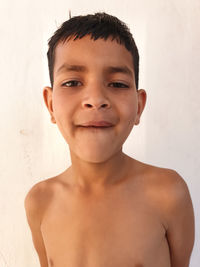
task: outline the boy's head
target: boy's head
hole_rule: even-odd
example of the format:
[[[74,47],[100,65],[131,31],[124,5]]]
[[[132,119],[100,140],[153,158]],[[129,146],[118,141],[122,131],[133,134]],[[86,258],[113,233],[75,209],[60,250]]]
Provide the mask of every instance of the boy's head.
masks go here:
[[[92,15],[75,17],[63,23],[50,40],[48,54],[50,75],[52,87],[45,87],[43,93],[46,105],[51,115],[51,121],[57,125],[64,138],[70,146],[71,155],[75,155],[84,160],[90,162],[100,162],[105,161],[120,151],[133,126],[139,124],[140,118],[145,105],[146,95],[144,89],[136,90],[138,83],[138,66],[139,58],[136,46],[131,34],[126,26],[115,17],[102,13]]]
[[[137,47],[130,31],[126,24],[121,21],[116,17],[109,15],[105,13],[97,13],[93,15],[77,16],[73,17],[63,23],[60,27],[49,40],[49,48],[47,53],[49,70],[50,80],[52,88],[54,83],[54,74],[55,52],[56,47],[60,42],[64,42],[68,39],[73,38],[74,40],[79,38],[79,39],[87,35],[91,35],[91,38],[94,40],[102,39],[106,40],[110,37],[115,40],[119,43],[124,45],[128,51],[132,54],[134,71],[136,88],[138,89],[139,75],[139,56]]]

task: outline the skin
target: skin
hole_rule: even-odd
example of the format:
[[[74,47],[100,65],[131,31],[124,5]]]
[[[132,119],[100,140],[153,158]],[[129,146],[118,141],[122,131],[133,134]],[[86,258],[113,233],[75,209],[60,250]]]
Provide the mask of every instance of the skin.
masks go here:
[[[130,157],[122,152],[122,146],[134,126],[138,124],[146,102],[146,93],[144,89],[136,90],[132,57],[129,51],[122,45],[109,39],[105,41],[101,39],[94,41],[88,36],[75,40],[68,40],[64,43],[59,43],[56,49],[54,71],[54,88],[44,87],[43,94],[45,103],[51,116],[51,121],[56,124],[69,146],[72,165],[61,174],[38,183],[32,187],[25,199],[25,207],[28,221],[32,234],[34,245],[39,257],[41,267],[85,267],[188,267],[194,240],[194,216],[191,198],[186,184],[180,175],[174,171],[145,164]],[[113,123],[113,127],[105,129],[84,128],[76,126],[91,120],[108,120]],[[78,70],[61,69],[62,64],[80,65],[85,67]],[[108,70],[112,67],[126,67],[130,73],[116,72],[112,73]]]

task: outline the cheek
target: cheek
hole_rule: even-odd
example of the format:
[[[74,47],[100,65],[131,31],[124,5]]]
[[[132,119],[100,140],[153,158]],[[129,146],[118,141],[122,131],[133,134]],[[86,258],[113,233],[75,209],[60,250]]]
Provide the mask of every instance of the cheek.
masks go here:
[[[63,127],[68,125],[70,117],[71,119],[72,117],[72,113],[73,113],[72,109],[73,107],[72,103],[67,96],[63,94],[58,94],[58,93],[54,95],[53,100],[53,106],[54,116],[57,124]]]
[[[137,107],[136,103],[137,103],[136,99],[133,95],[131,98],[131,95],[129,99],[128,97],[122,104],[121,102],[121,109],[120,107],[121,112],[121,116],[125,124],[126,123],[127,125],[132,124],[130,125],[134,124],[136,118],[137,112]]]

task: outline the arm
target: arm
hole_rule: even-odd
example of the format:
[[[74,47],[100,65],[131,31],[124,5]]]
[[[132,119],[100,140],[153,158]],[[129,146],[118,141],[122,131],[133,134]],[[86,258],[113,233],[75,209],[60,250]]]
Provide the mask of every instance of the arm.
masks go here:
[[[171,257],[171,267],[189,267],[190,258],[192,251],[194,243],[194,215],[192,203],[189,191],[187,185],[183,179],[175,172],[172,172],[172,182],[170,186],[169,194],[168,209],[168,217],[167,221],[168,227],[167,232],[167,237],[169,245]]]
[[[27,219],[32,235],[32,237],[33,243],[39,257],[41,267],[48,267],[48,263],[44,242],[42,237],[41,228],[40,230],[41,216],[42,212],[41,211],[41,205],[39,205],[39,201],[38,197],[40,194],[36,184],[29,192],[26,197],[24,202]]]

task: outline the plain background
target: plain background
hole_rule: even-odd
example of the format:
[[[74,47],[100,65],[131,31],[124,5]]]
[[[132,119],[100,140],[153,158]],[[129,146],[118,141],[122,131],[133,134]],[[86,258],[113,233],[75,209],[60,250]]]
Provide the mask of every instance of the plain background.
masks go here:
[[[0,267],[35,267],[40,265],[32,243],[31,234],[26,221],[24,206],[24,198],[30,188],[39,181],[53,176],[65,170],[70,164],[70,160],[68,148],[56,125],[50,122],[50,117],[43,101],[42,90],[45,85],[49,85],[48,70],[46,57],[47,47],[47,41],[60,24],[69,18],[68,12],[71,8],[72,16],[103,11],[116,16],[129,25],[135,39],[140,52],[140,88],[146,89],[148,98],[145,110],[140,125],[134,128],[124,146],[124,152],[137,159],[153,165],[174,169],[185,179],[190,191],[195,211],[196,229],[196,240],[191,259],[190,267],[199,267],[200,257],[200,200],[199,193],[200,185],[199,178],[200,156],[200,85],[200,0],[134,0],[112,1],[102,0],[98,2],[92,0],[78,1],[56,0],[31,1],[23,0],[17,1],[3,0],[0,6],[0,116],[1,120],[0,137],[0,150],[1,154],[0,171]]]

